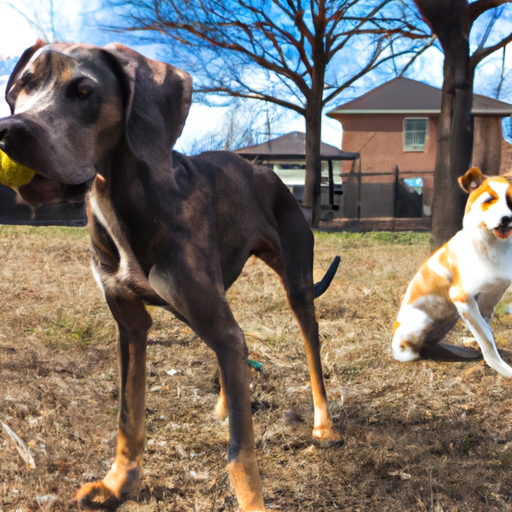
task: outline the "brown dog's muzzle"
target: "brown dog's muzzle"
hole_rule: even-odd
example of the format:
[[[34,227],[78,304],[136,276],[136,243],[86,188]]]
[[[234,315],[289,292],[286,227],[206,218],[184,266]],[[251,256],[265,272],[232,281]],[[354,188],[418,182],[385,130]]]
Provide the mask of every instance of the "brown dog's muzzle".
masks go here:
[[[43,204],[59,202],[79,202],[83,201],[93,181],[94,176],[84,181],[82,176],[77,176],[73,173],[59,173],[55,171],[54,164],[47,156],[55,153],[50,146],[44,144],[44,130],[29,119],[25,119],[22,115],[13,115],[0,120],[0,149],[6,153],[13,160],[35,171],[35,176],[29,183],[18,188],[18,192],[25,201],[31,204]],[[60,179],[61,174],[68,176],[65,182]]]
[[[94,180],[94,177],[84,183],[77,185],[71,185],[63,184],[36,174],[32,180],[28,184],[18,187],[18,192],[24,201],[31,204],[44,204],[60,202],[82,202],[87,194]]]

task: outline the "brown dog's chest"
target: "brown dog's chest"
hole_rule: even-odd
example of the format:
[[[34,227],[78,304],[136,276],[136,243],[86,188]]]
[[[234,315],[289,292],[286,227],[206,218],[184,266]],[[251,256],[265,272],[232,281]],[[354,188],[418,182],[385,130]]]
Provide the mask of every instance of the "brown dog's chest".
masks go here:
[[[167,304],[155,292],[151,286],[146,274],[141,267],[131,247],[122,231],[109,199],[97,191],[93,190],[89,194],[87,211],[89,220],[88,224],[91,238],[91,249],[96,271],[98,272],[105,293],[114,293],[129,298],[139,297],[153,304],[160,305]]]

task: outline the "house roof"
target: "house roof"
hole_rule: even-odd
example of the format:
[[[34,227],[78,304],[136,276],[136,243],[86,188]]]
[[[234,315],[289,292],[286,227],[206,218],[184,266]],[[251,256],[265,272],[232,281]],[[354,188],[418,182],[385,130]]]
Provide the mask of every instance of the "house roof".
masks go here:
[[[332,117],[336,114],[440,114],[442,90],[408,78],[400,77],[392,80],[347,103],[340,105],[326,115]],[[472,115],[490,115],[507,116],[512,114],[512,105],[495,99],[480,95],[474,93]]]
[[[237,150],[236,153],[244,157],[267,159],[271,158],[276,159],[305,159],[306,133],[295,131],[255,146],[251,146]],[[360,155],[357,153],[352,153],[343,151],[331,145],[325,143],[321,143],[321,156],[322,160],[355,160]]]

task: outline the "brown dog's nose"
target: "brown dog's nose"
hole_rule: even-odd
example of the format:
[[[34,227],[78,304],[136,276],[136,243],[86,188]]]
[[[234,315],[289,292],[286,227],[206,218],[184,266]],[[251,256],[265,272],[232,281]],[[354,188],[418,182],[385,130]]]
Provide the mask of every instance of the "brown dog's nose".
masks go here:
[[[12,122],[11,116],[9,116],[0,119],[0,148],[1,150],[5,150],[6,145],[10,135],[9,133],[11,126],[11,120]]]
[[[2,129],[0,129],[0,149],[3,149],[4,143],[3,145],[5,137],[8,131],[8,129],[6,128]]]
[[[38,135],[37,126],[33,123],[23,118],[24,116],[12,115],[0,119],[0,150],[8,153],[10,157],[19,161],[30,152],[30,146],[38,141]]]

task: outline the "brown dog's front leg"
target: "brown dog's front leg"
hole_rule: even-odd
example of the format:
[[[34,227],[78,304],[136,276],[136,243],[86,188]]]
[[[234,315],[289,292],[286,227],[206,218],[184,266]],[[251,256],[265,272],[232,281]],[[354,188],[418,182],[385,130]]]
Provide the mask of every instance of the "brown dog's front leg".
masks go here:
[[[220,367],[221,379],[225,394],[229,419],[230,441],[228,457],[228,469],[241,512],[266,512],[264,504],[255,451],[247,361],[248,350],[243,333],[236,321],[223,294],[224,287],[220,278],[212,280],[210,278],[219,274],[219,270],[214,267],[207,270],[206,263],[215,263],[214,251],[205,255],[201,253],[194,254],[194,244],[187,246],[186,264],[177,265],[177,256],[174,257],[173,266],[168,268],[155,266],[149,273],[149,280],[154,290],[169,303],[215,353]],[[195,271],[187,275],[187,268]]]
[[[265,511],[261,486],[254,446],[254,437],[249,386],[249,379],[247,363],[247,348],[241,331],[237,328],[238,334],[233,336],[232,345],[216,351],[221,372],[221,379],[225,393],[229,416],[230,442],[228,457],[228,466],[233,486],[242,512],[260,512]]]
[[[225,391],[225,387],[222,380],[222,373],[219,377],[220,386],[220,390],[217,402],[214,411],[216,416],[222,421],[228,418],[229,412],[228,413],[227,399]]]
[[[75,495],[80,508],[112,508],[122,501],[138,492],[141,475],[145,429],[146,347],[148,330],[151,325],[151,319],[141,300],[126,300],[107,296],[107,301],[118,326],[118,338],[120,369],[120,407],[116,457],[111,469],[103,480],[83,485]]]

